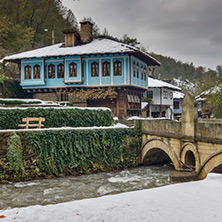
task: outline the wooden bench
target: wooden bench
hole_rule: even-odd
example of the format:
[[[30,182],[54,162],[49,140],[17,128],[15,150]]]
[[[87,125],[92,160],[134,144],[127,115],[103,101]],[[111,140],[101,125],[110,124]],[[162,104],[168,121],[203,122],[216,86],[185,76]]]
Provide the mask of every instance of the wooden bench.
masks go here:
[[[23,127],[24,128],[29,129],[29,127],[33,127],[40,128],[44,126],[44,125],[41,123],[45,121],[45,118],[39,117],[40,118],[34,117],[26,117],[28,118],[23,118],[22,121],[27,123],[25,124],[19,124],[19,127]],[[39,122],[34,124],[32,123],[28,123],[30,122]]]

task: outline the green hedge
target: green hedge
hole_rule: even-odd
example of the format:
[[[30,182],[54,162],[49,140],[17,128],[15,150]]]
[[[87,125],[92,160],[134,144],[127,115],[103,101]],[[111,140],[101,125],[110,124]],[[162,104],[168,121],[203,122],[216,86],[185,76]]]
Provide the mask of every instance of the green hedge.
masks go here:
[[[0,104],[10,105],[14,105],[29,104],[41,104],[41,101],[29,101],[29,102],[18,100],[1,100],[0,98]]]
[[[72,130],[50,131],[36,131],[25,133],[29,146],[33,148],[37,159],[37,166],[42,171],[52,175],[65,174],[72,174],[72,172],[85,173],[104,171],[129,167],[138,165],[139,149],[139,140],[138,133],[134,129],[124,128],[118,128],[114,129],[86,130]]]
[[[18,125],[22,123],[22,118],[29,117],[43,117],[46,119],[44,123],[44,128],[57,127],[69,126],[72,127],[79,127],[102,126],[108,126],[112,125],[113,119],[113,115],[111,111],[107,110],[80,109],[64,109],[42,108],[30,108],[26,109],[0,109],[0,129],[19,129]]]

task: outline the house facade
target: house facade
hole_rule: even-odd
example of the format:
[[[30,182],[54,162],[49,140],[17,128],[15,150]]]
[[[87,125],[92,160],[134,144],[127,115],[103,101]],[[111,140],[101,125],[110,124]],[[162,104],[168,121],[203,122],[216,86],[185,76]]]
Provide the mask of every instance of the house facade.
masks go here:
[[[142,106],[144,107],[143,112],[144,112],[144,116],[156,118],[159,117],[165,117],[169,119],[173,119],[174,117],[174,109],[173,105],[174,105],[173,95],[174,91],[180,91],[182,90],[178,87],[163,81],[149,77],[148,78],[148,89],[143,95],[143,101],[146,103]]]
[[[21,71],[21,85],[23,89],[32,94],[34,98],[50,101],[69,101],[74,103],[74,105],[93,106],[103,106],[111,108],[115,116],[122,117],[141,114],[141,96],[143,92],[147,90],[148,80],[148,73],[149,67],[160,65],[159,62],[148,54],[134,47],[106,38],[102,38],[92,39],[92,24],[89,22],[83,22],[81,25],[81,33],[80,35],[73,30],[67,30],[63,32],[65,36],[65,43],[58,44],[14,55],[6,57],[1,61],[6,62],[13,62],[19,64]],[[91,98],[81,99],[76,96],[76,91],[81,91],[82,94],[86,94],[93,89],[103,89],[105,94],[112,87],[113,94],[102,98],[94,96],[94,99]]]
[[[174,117],[176,118],[180,118],[182,114],[182,104],[184,96],[185,96],[184,93],[178,91],[174,91],[173,94],[173,101]]]

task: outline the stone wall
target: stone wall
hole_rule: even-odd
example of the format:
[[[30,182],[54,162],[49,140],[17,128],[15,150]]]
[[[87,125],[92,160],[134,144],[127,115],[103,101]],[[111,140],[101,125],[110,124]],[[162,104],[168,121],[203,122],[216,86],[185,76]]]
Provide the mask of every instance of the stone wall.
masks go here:
[[[210,122],[205,121],[204,123],[199,123],[197,124],[196,135],[196,139],[199,141],[207,141],[216,143],[220,142],[221,144],[222,140],[222,124],[218,123],[213,123],[209,121]]]
[[[76,97],[74,93],[69,93],[68,98],[69,98],[69,102],[72,102],[75,106],[86,107],[87,105],[87,100],[81,100],[80,98]]]
[[[33,96],[34,99],[39,99],[45,101],[61,101],[61,93],[52,92],[50,93],[34,93]],[[76,97],[74,93],[70,93],[69,91],[68,96],[68,101],[72,103],[73,103],[74,106],[86,107],[87,106],[87,102],[86,100],[82,100],[77,97]]]
[[[45,101],[59,101],[59,98],[57,94],[55,93],[34,93],[33,96],[34,99],[39,99]]]
[[[161,119],[159,120],[135,120],[135,124],[137,125],[141,125],[142,133],[153,135],[156,135],[168,137],[172,137],[176,138],[181,137],[181,122],[169,120]]]

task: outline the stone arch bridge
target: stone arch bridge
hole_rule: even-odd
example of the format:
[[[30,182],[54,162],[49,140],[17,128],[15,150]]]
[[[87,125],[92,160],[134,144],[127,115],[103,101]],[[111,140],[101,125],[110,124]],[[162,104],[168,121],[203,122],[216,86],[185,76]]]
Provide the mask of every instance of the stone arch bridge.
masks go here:
[[[209,172],[222,172],[222,121],[216,120],[208,120],[198,119],[197,114],[197,106],[191,94],[187,93],[184,99],[182,107],[182,121],[175,121],[163,119],[141,120],[136,120],[134,125],[142,127],[142,137],[141,160],[142,164],[148,165],[167,162],[169,160],[174,165],[175,169],[183,173],[185,168],[194,173],[196,179],[204,179]]]

